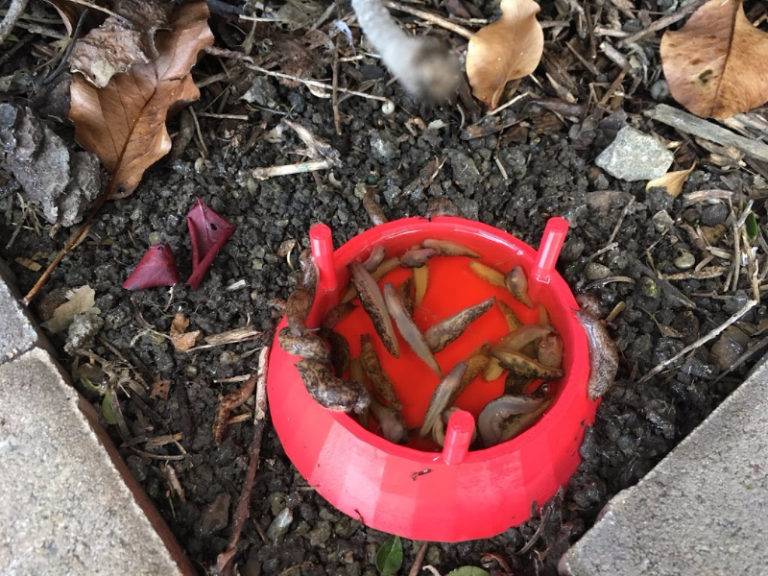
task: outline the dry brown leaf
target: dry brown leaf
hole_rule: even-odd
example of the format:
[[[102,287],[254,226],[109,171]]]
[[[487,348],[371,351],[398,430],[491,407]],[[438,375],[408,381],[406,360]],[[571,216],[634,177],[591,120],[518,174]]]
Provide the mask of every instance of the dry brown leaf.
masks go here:
[[[173,336],[171,341],[175,349],[179,352],[186,352],[192,348],[203,336],[202,330],[194,330],[196,331],[187,332],[174,337]]]
[[[751,25],[745,16],[741,0],[710,0],[694,13],[683,28],[678,31],[667,31],[662,38],[660,48],[663,70],[673,98],[693,113],[703,117],[724,118],[755,108],[768,100],[768,35]]]
[[[645,190],[647,191],[651,188],[657,187],[664,188],[669,195],[676,198],[681,192],[684,184],[687,178],[696,166],[695,161],[688,170],[672,171],[665,174],[658,178],[652,180],[647,183]]]
[[[88,83],[81,74],[75,74],[72,81],[70,118],[75,125],[77,141],[85,148],[97,154],[112,176],[108,191],[111,198],[130,195],[138,185],[145,170],[170,150],[171,141],[165,126],[165,121],[170,107],[199,98],[199,92],[190,74],[200,50],[214,41],[207,23],[209,13],[205,1],[177,6],[170,18],[169,29],[158,32],[155,41],[158,57],[148,63],[134,65],[128,73],[115,75],[104,89],[98,89]]]
[[[169,331],[170,336],[174,338],[184,333],[188,327],[190,323],[190,321],[183,312],[177,312],[172,321]]]
[[[187,332],[186,331],[189,326],[190,322],[189,318],[185,316],[182,312],[177,312],[172,321],[169,332],[173,346],[178,352],[186,352],[196,344],[203,336],[202,331],[198,330]]]
[[[43,323],[43,327],[56,334],[69,326],[77,314],[88,312],[92,312],[97,314],[101,311],[95,307],[95,290],[88,285],[84,285],[67,293],[67,301],[60,305],[53,311],[53,315],[51,319]]]
[[[507,83],[512,80],[521,78],[533,72],[537,67],[543,52],[543,31],[535,16],[540,10],[539,4],[532,0],[502,0],[501,5],[502,16],[499,20],[483,28],[471,37],[467,48],[466,67],[467,75],[475,97],[483,102],[492,109],[497,106]]]
[[[170,390],[171,380],[167,379],[161,379],[153,382],[151,386],[151,391],[150,398],[159,398],[166,401]]]

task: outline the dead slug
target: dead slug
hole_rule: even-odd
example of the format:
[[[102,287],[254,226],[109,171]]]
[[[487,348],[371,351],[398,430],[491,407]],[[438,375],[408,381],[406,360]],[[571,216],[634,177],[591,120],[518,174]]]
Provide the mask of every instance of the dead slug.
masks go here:
[[[378,402],[374,399],[371,399],[370,410],[378,422],[384,437],[391,442],[398,444],[405,444],[408,440],[408,431],[403,416],[397,411]]]
[[[427,239],[422,242],[422,246],[426,248],[433,248],[439,255],[448,256],[465,256],[475,258],[479,258],[480,256],[477,252],[459,243],[445,240]]]
[[[491,308],[495,302],[495,297],[491,297],[477,304],[464,309],[437,323],[432,325],[425,333],[425,338],[428,345],[432,352],[437,352],[462,335],[469,325],[476,320]]]
[[[490,447],[510,439],[520,431],[519,426],[509,427],[514,424],[517,416],[541,413],[542,406],[546,407],[545,399],[525,396],[504,395],[488,403],[479,414],[477,424],[478,432],[485,446]],[[535,416],[529,420],[531,424]]]
[[[307,390],[315,401],[329,410],[350,412],[348,411],[362,412],[367,408],[370,402],[370,397],[367,390],[356,382],[344,380],[333,375],[328,364],[309,360],[301,360],[295,364]]]
[[[414,248],[405,252],[400,258],[402,266],[408,268],[417,268],[425,265],[429,259],[435,256],[437,252],[431,248]]]
[[[289,296],[286,305],[286,315],[288,326],[293,333],[298,336],[302,335],[306,330],[306,320],[313,303],[313,293],[308,289],[304,287],[297,287]]]
[[[509,352],[494,349],[491,354],[499,360],[502,367],[506,369],[514,372],[520,376],[532,378],[540,378],[544,380],[551,380],[563,377],[564,373],[562,369],[544,366],[537,361],[522,354],[517,352]]]
[[[600,398],[613,384],[619,367],[619,354],[615,343],[608,333],[604,322],[599,318],[591,313],[584,310],[576,310],[576,317],[584,328],[587,337],[590,359],[590,372],[587,389],[589,398],[593,400]]]
[[[371,384],[376,394],[388,405],[398,410],[402,410],[402,405],[397,397],[394,387],[388,376],[387,376],[382,367],[371,340],[371,336],[363,333],[360,337],[360,360],[365,374],[368,380]]]
[[[365,269],[360,263],[353,262],[349,266],[351,273],[351,278],[365,311],[370,318],[376,331],[388,352],[394,357],[399,358],[399,347],[392,323],[383,298],[376,281]]]
[[[442,377],[442,372],[430,349],[425,337],[416,325],[406,310],[394,287],[391,283],[386,283],[383,288],[383,294],[386,307],[390,315],[394,319],[398,329],[403,338],[411,347],[415,354],[433,370],[438,376]]]
[[[311,360],[323,363],[329,363],[331,359],[331,352],[321,337],[315,334],[308,333],[298,336],[291,331],[287,326],[278,332],[278,343],[287,353],[301,357],[302,359]]]
[[[439,419],[442,412],[448,408],[462,390],[461,385],[463,381],[463,377],[468,367],[465,362],[459,362],[452,369],[442,380],[435,389],[432,396],[422,425],[419,432],[422,437],[432,434],[434,426]]]
[[[522,303],[529,308],[533,308],[533,304],[528,293],[528,281],[524,270],[519,265],[512,268],[512,270],[505,276],[505,283],[507,288],[516,300]]]

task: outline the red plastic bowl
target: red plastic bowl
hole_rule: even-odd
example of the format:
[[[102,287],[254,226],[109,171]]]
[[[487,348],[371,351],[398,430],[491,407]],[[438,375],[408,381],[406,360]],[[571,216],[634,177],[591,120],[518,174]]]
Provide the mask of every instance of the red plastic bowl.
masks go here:
[[[493,536],[530,518],[532,504],[541,505],[566,483],[580,462],[579,449],[586,427],[593,422],[598,403],[587,397],[589,362],[586,336],[574,313],[578,308],[570,289],[553,267],[568,228],[562,217],[549,220],[538,253],[511,235],[488,225],[455,217],[411,218],[394,221],[365,231],[333,252],[329,227],[317,224],[310,233],[314,257],[319,269],[318,287],[308,325],[314,325],[340,298],[348,284],[348,263],[366,258],[374,245],[383,243],[390,254],[398,254],[430,237],[458,242],[481,253],[481,262],[505,272],[520,264],[528,275],[530,296],[546,308],[552,324],[564,340],[563,378],[557,384],[554,402],[535,425],[512,440],[487,449],[468,451],[476,415],[486,402],[503,393],[503,378],[491,383],[474,381],[456,401],[460,409],[449,419],[443,451],[426,451],[394,444],[363,428],[350,416],[322,408],[308,394],[293,363],[299,359],[282,351],[275,338],[269,363],[267,389],[272,421],[288,456],[305,479],[335,507],[375,529],[413,539],[452,542]],[[427,293],[414,320],[422,326],[494,294],[510,303],[526,323],[537,322],[540,313],[518,304],[502,289],[491,288],[466,269],[430,269],[430,281],[443,288]],[[412,353],[401,339],[401,358],[397,361],[386,353],[377,336],[373,338],[383,365],[398,390],[408,426],[419,426],[438,378],[427,367],[409,357]],[[444,373],[478,346],[478,334],[491,341],[508,331],[502,315],[494,308],[476,321],[468,332],[435,356]],[[373,331],[362,314],[338,325],[341,332]],[[350,341],[353,357],[360,348],[354,337]]]

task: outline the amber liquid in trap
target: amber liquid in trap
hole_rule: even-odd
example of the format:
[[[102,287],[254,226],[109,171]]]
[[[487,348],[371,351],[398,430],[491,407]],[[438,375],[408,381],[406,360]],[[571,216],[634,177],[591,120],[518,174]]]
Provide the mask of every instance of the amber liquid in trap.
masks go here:
[[[548,312],[540,304],[530,308],[514,298],[507,288],[492,284],[483,273],[482,258],[437,255],[427,261],[426,290],[421,302],[413,306],[412,318],[423,334],[432,326],[460,311],[493,297],[495,303],[467,327],[461,335],[433,355],[445,377],[461,361],[475,366],[477,356],[485,356],[486,362],[479,372],[445,408],[457,407],[469,411],[477,422],[484,408],[494,401],[481,419],[487,432],[471,444],[473,449],[482,448],[513,437],[534,424],[547,408],[557,392],[562,373],[558,374],[560,361],[545,379],[504,369],[490,351],[508,340],[528,342],[519,352],[538,365],[539,348],[545,340],[562,342],[550,326]],[[439,451],[448,414],[444,412],[431,430],[422,430],[430,402],[442,378],[413,351],[395,328],[399,344],[399,359],[389,353],[379,337],[370,318],[361,306],[357,306],[339,321],[334,329],[347,340],[350,351],[350,369],[342,375],[345,379],[370,380],[360,368],[361,338],[370,342],[402,408],[391,414],[394,408],[377,406],[356,417],[363,427],[392,441],[427,451]],[[408,280],[413,295],[415,269],[397,267],[378,280],[379,290],[389,282],[398,290]],[[489,421],[491,426],[504,428],[511,436],[500,438],[498,429],[493,440],[488,438]],[[388,403],[366,382],[374,402],[386,407]],[[396,423],[379,421],[399,417],[403,431],[392,433]],[[502,279],[509,270],[494,270]],[[519,326],[509,315],[511,310]]]

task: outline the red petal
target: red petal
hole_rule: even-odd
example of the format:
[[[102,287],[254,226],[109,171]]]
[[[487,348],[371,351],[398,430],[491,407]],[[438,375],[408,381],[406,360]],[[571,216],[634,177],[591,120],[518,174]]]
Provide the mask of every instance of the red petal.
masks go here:
[[[123,284],[123,289],[138,290],[161,286],[171,286],[179,283],[179,274],[173,253],[168,243],[154,245],[149,248],[133,271]]]
[[[203,277],[219,250],[234,232],[235,226],[217,214],[198,197],[193,207],[186,216],[191,239],[192,249],[192,273],[186,283],[194,289],[198,287]]]

